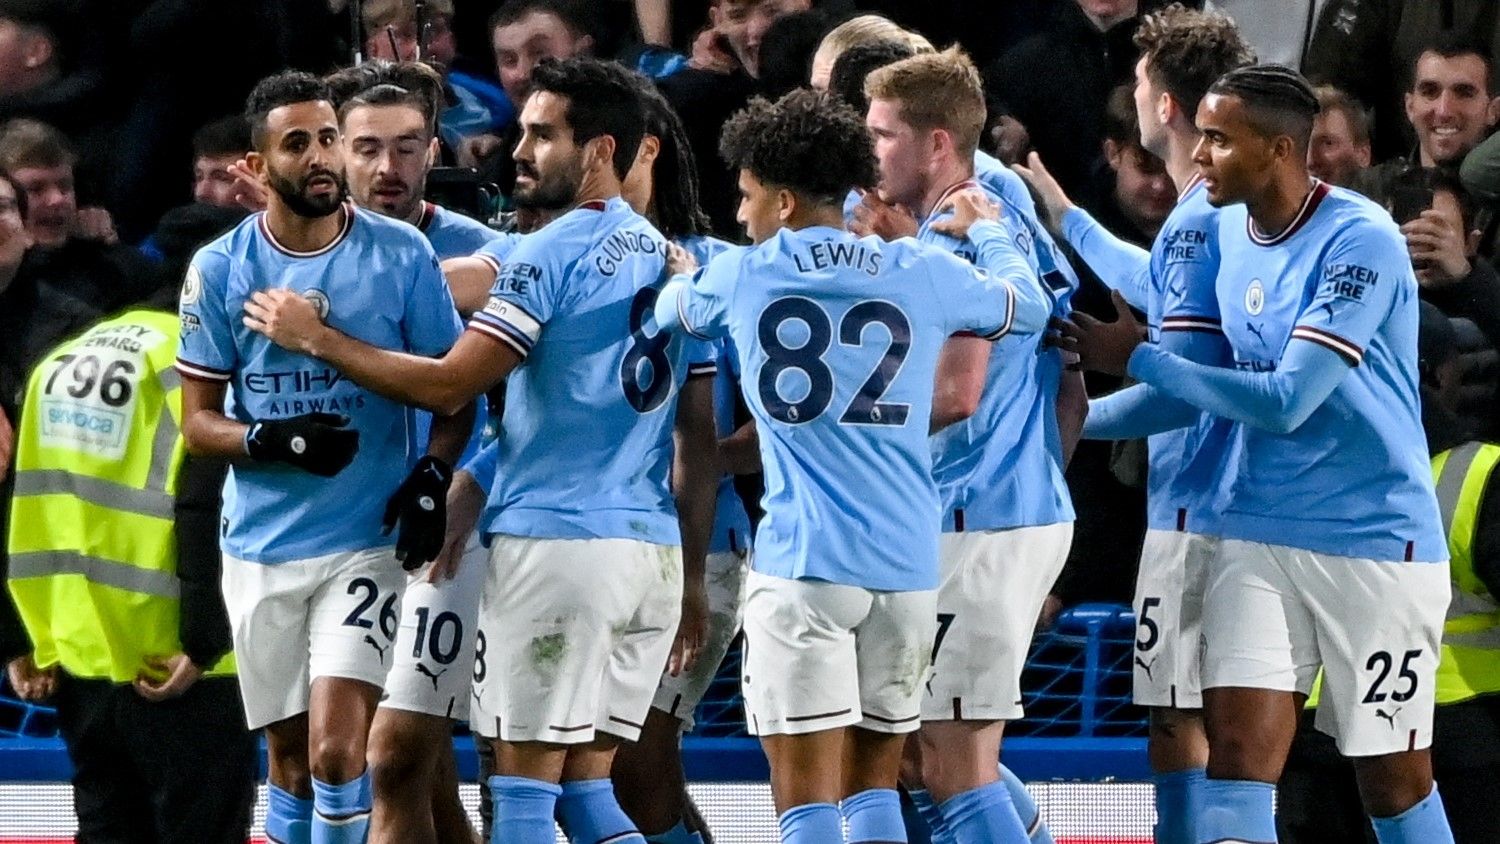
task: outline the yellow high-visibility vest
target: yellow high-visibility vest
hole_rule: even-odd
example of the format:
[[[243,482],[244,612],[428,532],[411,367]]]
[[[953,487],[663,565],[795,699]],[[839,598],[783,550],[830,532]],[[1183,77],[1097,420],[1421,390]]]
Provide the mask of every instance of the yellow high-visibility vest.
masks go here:
[[[73,676],[129,682],[146,670],[146,658],[178,654],[180,605],[174,513],[178,474],[186,450],[180,427],[180,379],[174,366],[180,324],[174,314],[136,309],[100,323],[48,353],[31,373],[16,436],[16,475],[9,530],[9,586],[41,667],[59,665]],[[233,675],[233,655],[227,655],[207,672],[211,675]]]

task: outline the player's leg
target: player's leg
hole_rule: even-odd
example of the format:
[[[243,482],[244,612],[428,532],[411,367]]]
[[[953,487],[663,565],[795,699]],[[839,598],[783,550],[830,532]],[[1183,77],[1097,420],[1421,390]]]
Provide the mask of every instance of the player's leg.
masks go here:
[[[1133,605],[1138,627],[1133,664],[1134,701],[1149,708],[1148,752],[1154,778],[1157,819],[1154,838],[1162,844],[1193,844],[1196,838],[1195,821],[1199,815],[1209,746],[1202,718],[1202,697],[1199,667],[1202,602],[1208,567],[1217,544],[1213,538],[1182,531],[1149,530],[1145,538]]]
[[[268,763],[268,808],[266,828],[267,838],[277,844],[308,844],[311,839],[313,795],[309,748],[309,661],[296,655],[309,653],[310,621],[306,603],[318,586],[321,573],[313,562],[299,560],[270,566],[223,556],[222,589],[231,629],[239,688],[249,729],[265,729]]]
[[[842,812],[848,824],[850,842],[904,842],[906,837],[897,788],[906,738],[919,727],[923,697],[931,663],[930,645],[936,632],[937,590],[928,591],[871,593],[870,609],[854,630],[861,721],[846,739]],[[992,777],[998,754],[998,747],[990,762]],[[924,768],[930,748],[923,746]]]
[[[392,665],[385,684],[385,694],[371,727],[369,756],[374,800],[370,836],[372,841],[413,842],[461,840],[466,833],[452,823],[454,806],[459,806],[455,778],[439,775],[453,768],[451,737],[454,721],[467,719],[480,593],[483,588],[488,552],[475,536],[470,541],[454,578],[431,584],[423,574],[408,579],[401,602],[402,619],[394,647]],[[439,830],[435,820],[440,805],[449,819],[446,830]]]
[[[369,731],[391,662],[405,575],[390,548],[331,555],[320,559],[324,575],[310,602],[309,617],[312,685],[309,709],[309,753],[314,793],[313,844],[365,841],[373,804],[367,760]]]
[[[842,767],[846,729],[862,720],[859,663],[854,630],[869,614],[875,598],[869,590],[823,582],[794,580],[761,574],[752,570],[747,577],[741,683],[751,732],[759,736],[771,767],[771,786],[784,844],[820,844],[842,840],[842,821],[838,803],[845,795]],[[922,669],[912,673],[913,693],[921,687]],[[926,647],[920,647],[918,656],[926,657]]]
[[[460,797],[459,790],[459,779],[456,754],[452,750],[452,735],[443,736],[441,744],[447,751],[438,755],[433,783],[432,800],[433,823],[438,841],[444,844],[480,844],[483,840],[475,829]]]
[[[680,748],[682,733],[692,730],[693,713],[712,682],[740,626],[746,565],[744,553],[726,552],[708,555],[705,568],[709,615],[706,639],[693,667],[676,675],[663,674],[638,741],[621,745],[615,758],[613,776],[620,805],[652,844],[699,844],[702,840],[702,828],[687,817],[695,813],[685,785]]]
[[[1230,840],[1265,842],[1275,841],[1274,791],[1296,730],[1298,715],[1316,673],[1318,654],[1314,621],[1285,566],[1292,550],[1256,543],[1224,539],[1213,562],[1203,604],[1203,672],[1205,724],[1210,747],[1202,810],[1197,827],[1197,841],[1203,843]]]
[[[1362,800],[1381,844],[1442,843],[1454,840],[1433,778],[1430,752],[1440,640],[1451,589],[1447,565],[1436,563],[1404,563],[1349,559],[1303,552],[1294,557],[1299,585],[1314,607],[1325,670],[1324,691],[1317,714],[1317,727],[1335,738],[1342,753],[1353,758]]]

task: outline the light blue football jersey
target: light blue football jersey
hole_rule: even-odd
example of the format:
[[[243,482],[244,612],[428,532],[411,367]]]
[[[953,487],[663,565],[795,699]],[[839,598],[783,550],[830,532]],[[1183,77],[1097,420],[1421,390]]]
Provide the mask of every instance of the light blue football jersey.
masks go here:
[[[668,484],[675,414],[681,385],[692,374],[712,374],[711,353],[681,337],[657,331],[652,309],[665,278],[666,241],[650,223],[618,197],[585,203],[520,241],[506,259],[485,309],[475,314],[468,327],[512,348],[524,361],[509,377],[499,440],[498,472],[482,522],[485,532],[554,539],[629,538],[667,545],[681,544],[676,509]]]
[[[408,472],[411,417],[404,406],[362,388],[323,362],[284,350],[242,324],[243,304],[254,291],[279,288],[296,291],[316,303],[330,326],[371,345],[429,356],[445,354],[462,328],[432,248],[414,226],[344,205],[342,232],[329,246],[312,253],[291,252],[276,242],[258,213],[204,247],[192,258],[181,300],[182,333],[177,367],[184,376],[228,384],[227,415],[244,423],[321,412],[346,414],[361,437],[352,463],[332,478],[322,478],[282,463],[234,462],[225,483],[223,549],[236,558],[263,563],[280,563],[334,553],[388,546],[395,540],[380,534],[384,504]]]
[[[720,479],[717,492],[714,524],[708,549],[710,553],[741,552],[750,548],[750,520],[734,484],[734,476],[726,473]],[[719,437],[729,436],[735,429],[735,409],[739,388],[739,372],[732,346],[726,337],[713,343],[716,367],[713,389],[715,428]],[[731,248],[731,244],[713,237],[686,237],[676,241],[704,267],[717,255]]]
[[[489,263],[498,274],[504,263],[522,240],[528,236],[517,232],[498,233],[498,237],[482,245],[472,253],[473,257],[482,259]]]
[[[706,339],[729,337],[737,351],[745,400],[757,423],[765,481],[764,516],[756,533],[753,569],[772,576],[820,580],[886,591],[936,589],[939,506],[927,438],[938,352],[950,334],[966,330],[997,340],[1010,331],[1038,331],[1045,322],[1044,306],[1017,308],[1020,298],[1011,286],[951,256],[908,239],[887,242],[824,226],[783,231],[757,246],[730,250],[712,261],[691,283],[675,278],[657,304],[657,319]]]
[[[1225,331],[1239,370],[1274,371],[1292,339],[1317,343],[1341,355],[1351,368],[1329,397],[1292,433],[1279,434],[1247,424],[1234,426],[1240,447],[1235,477],[1220,531],[1225,537],[1301,548],[1327,554],[1385,561],[1444,561],[1449,557],[1436,503],[1420,413],[1417,360],[1418,288],[1403,236],[1386,211],[1357,193],[1318,182],[1294,223],[1279,236],[1266,238],[1253,230],[1245,205],[1222,209],[1219,228],[1221,256],[1217,293]]]
[[[1009,529],[1071,521],[1074,517],[1070,493],[1063,476],[1064,462],[1056,411],[1057,397],[1064,366],[1060,351],[1043,346],[1043,335],[1014,334],[993,345],[979,405],[975,414],[936,433],[931,440],[934,474],[942,497],[944,531]],[[1071,270],[1037,234],[1040,229],[1019,208],[984,187],[983,192],[1000,206],[1007,228],[979,225],[965,241],[933,231],[932,225],[952,215],[942,211],[923,221],[917,239],[986,267],[978,242],[986,241],[986,229],[996,238],[1008,237],[1027,262],[1027,267],[1051,297],[1051,316],[1066,317],[1077,282]],[[980,187],[975,181],[954,185],[949,192]]]
[[[417,227],[429,240],[440,260],[471,255],[489,243],[502,238],[502,234],[469,217],[429,202],[424,201]]]
[[[974,156],[974,179],[990,194],[1001,198],[1036,223],[1036,213],[1035,202],[1024,180],[1017,174],[997,159],[980,150],[976,150]],[[846,198],[843,208],[846,225],[852,223],[854,207],[862,200],[858,191],[851,191]],[[1036,225],[1037,230],[1050,242],[1051,238],[1040,225]]]

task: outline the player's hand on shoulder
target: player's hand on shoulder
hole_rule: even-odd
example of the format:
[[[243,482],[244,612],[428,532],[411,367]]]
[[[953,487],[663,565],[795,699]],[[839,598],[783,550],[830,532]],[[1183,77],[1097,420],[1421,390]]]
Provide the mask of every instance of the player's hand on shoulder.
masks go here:
[[[685,671],[691,670],[702,650],[708,631],[709,603],[705,586],[701,582],[695,585],[684,584],[681,614],[678,630],[668,662],[667,672],[674,677]]]
[[[853,208],[853,220],[849,229],[858,236],[872,235],[887,240],[916,236],[919,226],[913,214],[905,207],[888,203],[879,198],[874,190],[861,193],[861,201]]]
[[[57,670],[55,666],[44,669],[38,668],[32,654],[25,654],[11,660],[7,665],[7,673],[10,684],[22,700],[33,702],[39,702],[51,697],[56,688]]]
[[[274,288],[255,292],[245,301],[243,323],[250,329],[265,336],[279,346],[293,352],[312,355],[315,338],[327,328],[315,303],[291,290]]]
[[[1011,168],[1027,182],[1040,199],[1049,225],[1053,230],[1061,230],[1062,219],[1068,211],[1075,207],[1061,186],[1046,167],[1037,153],[1033,152],[1027,156],[1027,165],[1013,164]]]
[[[442,460],[430,454],[419,459],[407,477],[388,500],[382,521],[382,533],[387,535],[399,526],[395,554],[405,570],[412,571],[437,558],[443,548],[447,530],[447,499],[454,471]]]
[[[156,657],[147,658],[146,662],[150,672],[141,672],[132,683],[136,693],[145,699],[154,702],[161,702],[182,696],[202,675],[203,671],[185,653],[178,653],[164,659]]]
[[[461,470],[454,474],[447,496],[447,520],[443,546],[427,575],[428,582],[435,583],[456,577],[469,538],[477,528],[485,501],[485,492],[471,473]]]
[[[246,452],[252,459],[286,463],[323,477],[332,477],[348,465],[358,451],[359,436],[357,430],[348,427],[350,420],[347,416],[329,413],[311,413],[288,418],[256,421],[249,427],[245,442]]]
[[[696,271],[699,266],[695,257],[685,249],[678,244],[668,242],[667,247],[667,270],[669,275],[690,274]]]
[[[974,189],[966,189],[954,193],[946,199],[938,211],[952,211],[952,216],[932,224],[932,230],[960,239],[966,239],[971,227],[980,220],[998,221],[1001,217],[1000,207],[981,191]]]

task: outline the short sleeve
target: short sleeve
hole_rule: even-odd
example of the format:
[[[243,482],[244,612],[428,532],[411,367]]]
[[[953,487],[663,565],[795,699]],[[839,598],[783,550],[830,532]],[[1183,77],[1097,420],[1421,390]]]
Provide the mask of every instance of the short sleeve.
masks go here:
[[[690,337],[686,341],[684,347],[684,358],[688,364],[688,378],[712,376],[717,373],[718,365],[719,346],[713,342]]]
[[[1163,234],[1160,247],[1163,251],[1163,263],[1156,283],[1162,304],[1161,331],[1184,331],[1222,334],[1222,326],[1216,291],[1216,280],[1219,264],[1214,233],[1216,223],[1208,219],[1198,218]]]
[[[948,335],[968,331],[988,340],[999,340],[1011,330],[1015,308],[1015,292],[1011,285],[997,278],[987,271],[949,253],[930,250],[926,256],[932,287],[947,321],[944,329]]]
[[[657,324],[666,330],[680,329],[698,340],[712,340],[722,336],[727,332],[728,309],[732,298],[734,283],[739,271],[739,260],[724,254],[698,270],[691,279],[684,275],[675,276],[664,288],[656,306]]]
[[[229,262],[225,256],[205,249],[199,251],[189,263],[181,291],[179,304],[180,336],[176,367],[184,377],[227,384],[238,364],[238,352],[234,337],[237,318],[231,318],[226,304],[229,270]]]
[[[416,265],[403,316],[403,326],[407,347],[412,353],[428,356],[441,355],[449,349],[462,331],[462,323],[459,318],[449,290],[432,247],[423,240],[422,245],[427,253],[414,260]]]
[[[497,275],[519,243],[526,236],[513,232],[501,234],[482,245],[473,253],[472,257],[480,259],[491,265]]]
[[[1322,345],[1336,352],[1352,367],[1360,364],[1367,346],[1379,331],[1399,301],[1410,296],[1416,285],[1410,261],[1404,243],[1394,228],[1367,221],[1350,227],[1339,233],[1322,261],[1317,289],[1300,315],[1290,336]]]
[[[559,249],[559,239],[544,230],[520,241],[514,248],[497,277],[486,306],[473,315],[468,327],[510,346],[524,359],[541,336],[543,327],[557,309],[567,273],[567,265],[560,254],[576,250]]]

